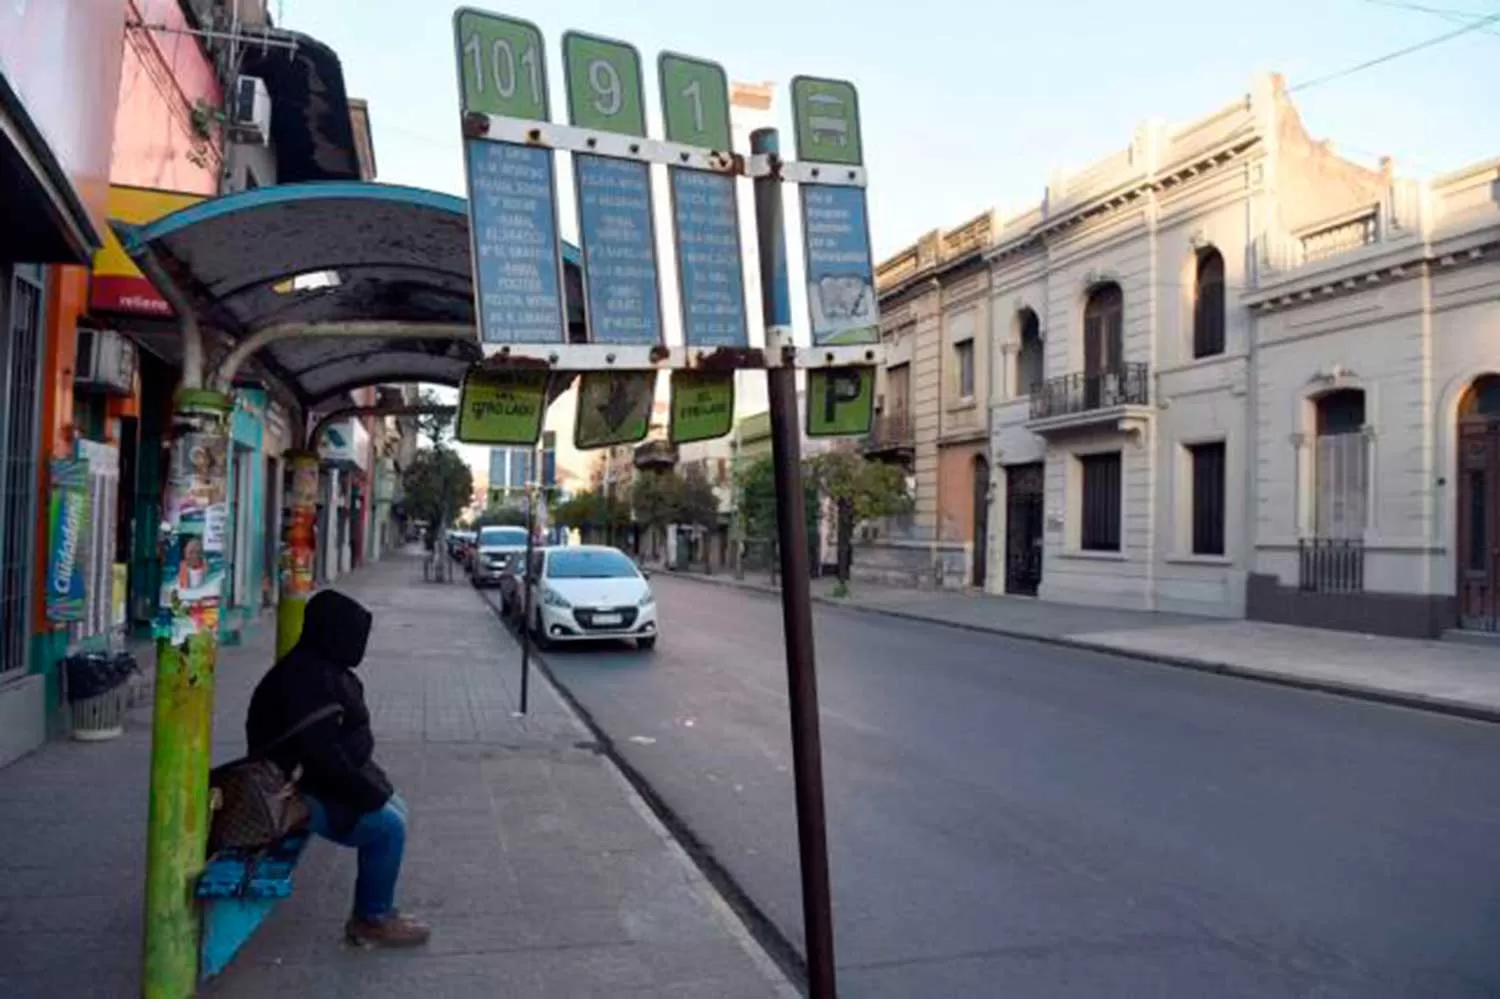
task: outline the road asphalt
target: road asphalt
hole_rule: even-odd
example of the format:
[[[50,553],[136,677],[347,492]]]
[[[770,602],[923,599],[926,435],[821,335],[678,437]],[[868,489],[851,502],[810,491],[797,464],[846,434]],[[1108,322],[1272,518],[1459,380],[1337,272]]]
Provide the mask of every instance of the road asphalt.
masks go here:
[[[1081,651],[820,606],[815,614],[841,995],[851,996],[1200,997],[1455,997],[1500,995],[1500,726]],[[800,947],[800,903],[780,613],[775,597],[657,576],[664,637],[651,654],[606,645],[547,652],[548,668],[671,813],[782,935]]]

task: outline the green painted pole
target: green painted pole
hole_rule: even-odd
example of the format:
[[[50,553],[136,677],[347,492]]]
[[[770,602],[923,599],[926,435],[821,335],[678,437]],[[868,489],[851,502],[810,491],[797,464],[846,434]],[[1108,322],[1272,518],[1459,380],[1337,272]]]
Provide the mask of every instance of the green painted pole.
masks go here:
[[[174,401],[173,440],[164,514],[162,584],[157,622],[157,663],[153,720],[148,831],[143,995],[149,999],[185,999],[195,994],[198,982],[200,923],[194,897],[195,882],[205,863],[209,817],[208,776],[211,760],[213,697],[221,593],[225,572],[227,418],[232,406],[225,394],[203,389],[180,389]]]
[[[285,513],[277,613],[276,659],[285,656],[300,638],[307,602],[313,590],[319,461],[315,452],[289,449],[285,454],[289,483]]]

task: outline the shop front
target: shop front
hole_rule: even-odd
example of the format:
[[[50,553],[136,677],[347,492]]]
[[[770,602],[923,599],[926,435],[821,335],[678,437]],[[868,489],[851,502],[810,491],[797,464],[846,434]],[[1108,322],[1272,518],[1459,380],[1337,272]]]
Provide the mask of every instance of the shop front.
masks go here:
[[[316,578],[320,584],[332,583],[356,566],[356,546],[363,533],[360,526],[363,498],[368,489],[370,444],[369,435],[361,420],[350,417],[325,427],[317,447],[321,467]]]
[[[56,349],[50,330],[87,285],[87,263],[101,242],[123,46],[126,0],[51,0],[45,3],[0,3],[0,266],[0,439],[0,693],[0,766],[42,742],[57,696],[54,648],[68,629],[53,627],[44,613],[45,534],[48,512],[39,498],[50,494],[50,425],[70,418],[69,410],[51,411],[44,390],[49,359]]]

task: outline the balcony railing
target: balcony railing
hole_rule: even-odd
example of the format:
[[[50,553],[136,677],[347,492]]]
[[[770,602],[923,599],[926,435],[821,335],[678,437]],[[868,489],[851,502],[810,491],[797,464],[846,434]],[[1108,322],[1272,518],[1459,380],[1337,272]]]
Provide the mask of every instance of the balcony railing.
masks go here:
[[[870,434],[866,439],[865,448],[868,452],[913,447],[915,438],[913,415],[909,410],[898,410],[890,413],[880,414],[875,417]]]
[[[1030,418],[1036,420],[1132,405],[1144,406],[1150,403],[1149,365],[1142,363],[1125,363],[1101,372],[1077,372],[1044,380],[1033,388],[1030,405]]]
[[[1364,543],[1362,539],[1333,538],[1306,538],[1299,540],[1299,589],[1305,592],[1330,593],[1357,593],[1364,591]]]

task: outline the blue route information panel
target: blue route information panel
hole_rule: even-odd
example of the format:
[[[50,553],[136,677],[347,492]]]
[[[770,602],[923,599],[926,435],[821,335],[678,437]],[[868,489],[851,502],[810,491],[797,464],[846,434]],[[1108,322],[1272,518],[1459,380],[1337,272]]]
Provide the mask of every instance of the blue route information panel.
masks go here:
[[[584,256],[589,328],[594,343],[625,345],[652,345],[662,342],[662,326],[649,168],[646,163],[582,154],[573,159],[580,218],[580,239]]]
[[[801,189],[808,298],[813,346],[854,345],[879,342],[879,316],[869,238],[865,191],[861,188],[825,185],[804,185]]]
[[[671,183],[684,339],[688,347],[749,347],[738,211],[734,177],[684,168],[671,169]]]
[[[562,298],[562,266],[555,207],[553,153],[547,149],[484,141],[469,141],[466,151],[471,233],[481,338],[485,344],[547,344],[564,342],[566,330]]]

